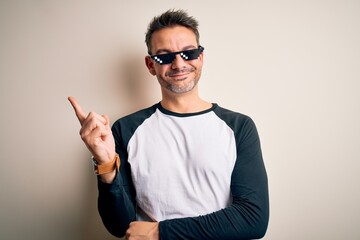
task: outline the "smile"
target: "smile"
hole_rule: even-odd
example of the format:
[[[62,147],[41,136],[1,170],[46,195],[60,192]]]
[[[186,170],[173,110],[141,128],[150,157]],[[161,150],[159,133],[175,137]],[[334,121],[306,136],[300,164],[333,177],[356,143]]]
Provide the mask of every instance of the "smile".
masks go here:
[[[186,76],[195,71],[195,69],[193,68],[186,68],[188,69],[184,69],[180,71],[170,71],[165,74],[165,76],[170,77],[179,77]]]
[[[169,77],[177,78],[178,77],[184,77],[189,75],[189,74],[187,71],[186,73],[182,73],[174,74],[169,75]]]

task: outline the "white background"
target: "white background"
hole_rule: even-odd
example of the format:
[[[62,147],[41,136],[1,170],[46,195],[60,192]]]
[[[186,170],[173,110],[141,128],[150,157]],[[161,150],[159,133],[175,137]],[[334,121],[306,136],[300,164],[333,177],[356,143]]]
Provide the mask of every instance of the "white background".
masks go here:
[[[157,81],[147,71],[144,64],[145,49],[144,36],[148,22],[155,16],[170,8],[183,8],[200,21],[201,44],[205,47],[205,63],[200,84],[201,96],[207,100],[251,116],[257,125],[260,136],[269,179],[271,214],[266,240],[341,239],[360,239],[360,176],[360,2],[348,0],[328,1],[311,0],[301,1],[192,1],[139,0],[127,1],[22,1],[0,0],[0,98],[1,109],[0,180],[0,239],[114,239],[104,228],[97,212],[97,186],[89,159],[90,155],[79,136],[79,124],[67,99],[68,95],[75,95],[85,110],[108,114],[113,121],[140,108],[149,106],[161,99]]]

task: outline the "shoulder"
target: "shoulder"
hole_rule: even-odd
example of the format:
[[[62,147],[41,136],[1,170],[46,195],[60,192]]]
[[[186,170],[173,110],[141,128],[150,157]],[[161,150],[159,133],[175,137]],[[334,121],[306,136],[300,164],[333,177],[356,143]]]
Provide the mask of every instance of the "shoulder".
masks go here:
[[[144,120],[148,118],[155,112],[158,107],[158,103],[150,107],[146,108],[140,110],[125,116],[119,119],[113,124],[113,128],[117,128],[122,125],[137,125],[141,124]]]
[[[218,107],[214,109],[215,114],[220,118],[232,129],[237,142],[238,146],[241,146],[241,149],[247,148],[248,149],[260,149],[260,141],[257,129],[255,123],[252,118],[244,114],[223,108],[218,106]]]
[[[245,127],[250,127],[250,126],[254,127],[254,122],[251,117],[242,113],[227,109],[219,106],[220,105],[215,104],[215,106],[213,110],[216,115],[221,119],[230,127],[234,130],[236,129],[238,130]]]
[[[139,126],[155,112],[158,106],[158,104],[156,104],[152,106],[138,111],[125,116],[117,120],[112,126],[112,132],[114,136],[115,140],[120,139],[122,139],[122,141],[127,142],[131,137]]]

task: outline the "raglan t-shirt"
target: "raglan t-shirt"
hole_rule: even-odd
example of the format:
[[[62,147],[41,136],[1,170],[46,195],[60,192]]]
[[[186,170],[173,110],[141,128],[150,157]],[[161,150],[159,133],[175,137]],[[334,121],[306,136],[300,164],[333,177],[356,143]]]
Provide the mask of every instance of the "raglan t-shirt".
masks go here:
[[[123,236],[131,221],[159,221],[160,239],[249,239],[262,237],[266,231],[268,219],[268,196],[266,171],[263,163],[259,140],[255,125],[250,118],[242,114],[227,110],[215,104],[209,109],[198,113],[182,114],[167,111],[160,103],[120,119],[114,123],[112,130],[116,145],[116,150],[121,160],[121,168],[112,184],[105,184],[99,181],[99,211],[106,228],[116,236]]]

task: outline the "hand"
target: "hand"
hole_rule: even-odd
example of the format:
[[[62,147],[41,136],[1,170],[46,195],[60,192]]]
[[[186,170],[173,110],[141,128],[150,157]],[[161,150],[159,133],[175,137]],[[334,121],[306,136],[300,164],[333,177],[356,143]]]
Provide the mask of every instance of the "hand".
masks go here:
[[[69,97],[68,99],[73,107],[76,115],[80,123],[81,127],[80,131],[80,135],[85,144],[99,164],[104,164],[113,160],[115,156],[115,144],[113,136],[111,130],[110,123],[109,119],[107,115],[100,115],[94,112],[90,112],[87,116],[83,111],[81,107],[77,102],[74,97]]]
[[[158,222],[150,222],[134,221],[136,222],[131,222],[127,231],[126,232],[126,239],[129,240],[159,240],[159,233]]]

